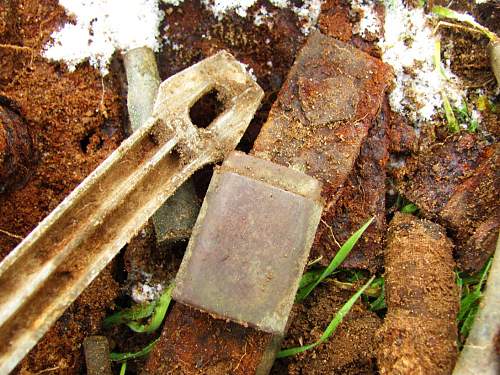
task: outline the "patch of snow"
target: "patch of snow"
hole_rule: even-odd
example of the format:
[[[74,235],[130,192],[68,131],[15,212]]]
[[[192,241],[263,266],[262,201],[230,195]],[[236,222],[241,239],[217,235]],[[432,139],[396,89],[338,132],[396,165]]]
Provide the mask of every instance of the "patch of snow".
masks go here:
[[[375,10],[375,4],[373,1],[365,0],[353,0],[351,3],[351,8],[353,12],[359,14],[360,20],[358,24],[353,27],[353,32],[362,36],[362,37],[366,37],[370,34],[374,35],[378,35],[381,31],[382,25],[377,13]]]
[[[261,6],[258,11],[254,14],[254,22],[253,22],[255,26],[260,26],[267,22],[272,16],[264,6]]]
[[[155,284],[151,285],[147,283],[138,283],[132,287],[131,292],[131,296],[134,302],[139,304],[156,300],[160,297],[164,289],[163,284]]]
[[[304,35],[307,35],[316,24],[321,10],[321,6],[324,0],[304,0],[302,7],[292,6],[290,0],[270,0],[270,3],[276,7],[281,8],[285,8],[289,7],[296,14],[303,24],[301,30]],[[222,20],[223,18],[228,12],[233,11],[239,16],[243,18],[248,17],[248,9],[256,4],[256,0],[200,0],[214,15],[218,20]],[[261,6],[254,16],[254,25],[261,26],[266,18],[272,17],[264,6]]]
[[[167,5],[178,6],[182,3],[183,3],[184,0],[161,0],[163,3]]]
[[[321,11],[323,0],[304,0],[303,5],[300,7],[293,6],[292,10],[304,23],[301,28],[301,30],[304,35],[308,35],[317,23],[318,18]]]
[[[435,68],[433,59],[437,37],[433,34],[432,23],[435,19],[430,15],[426,15],[421,8],[409,9],[399,0],[386,7],[385,23],[384,27],[385,33],[379,45],[383,53],[382,59],[393,67],[395,74],[395,87],[390,96],[390,103],[392,109],[405,115],[417,125],[432,118],[438,109],[441,113],[443,103],[441,92],[445,92],[453,106],[459,106],[465,93],[460,81],[447,67],[443,68],[446,78]]]
[[[247,10],[255,4],[256,0],[200,0],[214,15],[218,20],[222,20],[223,16],[229,12],[229,11],[234,10],[237,15],[243,18],[247,17]]]
[[[64,7],[69,15],[74,17],[75,23],[68,23],[60,30],[55,32],[51,35],[53,40],[46,45],[42,55],[48,59],[66,62],[69,70],[74,70],[78,64],[88,59],[91,65],[99,69],[103,75],[108,73],[108,65],[115,50],[127,51],[136,48],[146,46],[158,51],[160,46],[158,40],[160,23],[163,18],[163,14],[158,7],[158,0],[129,0],[125,3],[121,0],[59,0],[60,5]]]
[[[257,77],[255,75],[253,68],[252,68],[247,64],[240,62],[238,63],[245,69],[255,82],[257,82]]]

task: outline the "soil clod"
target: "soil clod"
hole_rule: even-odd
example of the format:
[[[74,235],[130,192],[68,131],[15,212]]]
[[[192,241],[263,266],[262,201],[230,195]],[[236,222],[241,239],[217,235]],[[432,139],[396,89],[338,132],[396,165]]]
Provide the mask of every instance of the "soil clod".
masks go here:
[[[408,214],[397,213],[389,225],[388,242],[385,257],[385,280],[386,300],[388,311],[382,327],[378,333],[379,346],[377,356],[380,374],[448,374],[452,371],[457,355],[457,327],[456,318],[459,306],[459,291],[455,282],[454,263],[452,256],[452,243],[446,236],[442,227],[429,221],[418,219]]]

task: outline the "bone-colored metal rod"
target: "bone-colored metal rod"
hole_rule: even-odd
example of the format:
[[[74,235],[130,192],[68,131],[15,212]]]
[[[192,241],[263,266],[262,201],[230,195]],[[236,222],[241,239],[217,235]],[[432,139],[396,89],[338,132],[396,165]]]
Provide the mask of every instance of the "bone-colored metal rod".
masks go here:
[[[45,219],[41,222],[29,236],[0,263],[0,366],[0,375],[9,373],[50,327],[54,322],[117,253],[136,233],[176,189],[195,171],[206,164],[220,161],[237,145],[260,102],[264,93],[234,58],[227,53],[221,52],[168,79],[161,85],[153,116],[146,124],[128,138]],[[229,108],[206,129],[196,129],[189,119],[189,108],[203,95],[215,86],[226,93]]]
[[[495,375],[500,373],[500,364],[495,346],[495,340],[500,334],[500,237],[499,237],[491,268],[489,274],[484,295],[480,304],[480,308],[468,337],[454,369],[453,375],[473,375],[477,374],[490,375]]]
[[[130,134],[142,126],[152,114],[154,104],[160,83],[160,78],[154,53],[149,47],[140,47],[124,53],[124,64],[126,72],[128,85],[127,102],[130,124]],[[152,217],[158,242],[162,243],[184,239],[189,237],[199,212],[200,206],[192,180],[187,180]]]

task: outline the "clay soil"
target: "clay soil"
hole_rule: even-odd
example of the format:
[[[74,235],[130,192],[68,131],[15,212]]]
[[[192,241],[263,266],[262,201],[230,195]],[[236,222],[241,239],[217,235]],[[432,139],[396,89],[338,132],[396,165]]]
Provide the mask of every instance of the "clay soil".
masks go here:
[[[26,125],[33,151],[24,180],[0,193],[0,259],[2,259],[98,165],[124,140],[128,121],[125,103],[126,87],[122,63],[117,53],[109,74],[104,78],[94,69],[84,62],[72,73],[61,63],[49,62],[40,56],[40,51],[50,38],[50,34],[69,20],[56,0],[2,0],[0,4],[0,105],[16,113]],[[164,7],[166,15],[161,32],[164,44],[157,58],[162,80],[221,49],[227,49],[238,59],[252,68],[258,82],[265,91],[263,103],[239,146],[243,151],[249,151],[305,38],[300,30],[301,24],[296,15],[289,10],[275,9],[266,3],[267,8],[275,11],[272,28],[254,25],[252,18],[244,19],[232,14],[220,22],[196,1],[188,0],[177,8]],[[182,245],[166,257],[166,249],[157,249],[148,228],[144,233],[145,239],[136,239],[128,252],[124,250],[96,279],[65,313],[18,367],[16,374],[85,374],[85,367],[81,345],[85,336],[106,333],[112,339],[111,346],[117,350],[136,350],[151,341],[152,335],[139,338],[123,331],[102,332],[101,320],[118,305],[124,306],[131,302],[126,298],[127,276],[131,263],[144,262],[143,258],[154,254],[146,263],[149,270],[157,270],[162,275],[172,276],[182,254]],[[373,341],[374,332],[380,327],[381,319],[359,302],[330,341],[296,357],[277,361],[272,374],[375,374],[376,368]],[[487,41],[478,35],[456,30],[446,30],[443,45],[452,62],[452,70],[472,85],[482,88],[488,95],[494,92],[495,84],[485,53]],[[289,335],[284,346],[293,346],[314,341],[319,337],[333,315],[352,293],[342,294],[329,282],[317,288],[308,302],[295,306]],[[348,1],[331,0],[324,3],[319,23],[320,30],[377,56],[377,51],[370,42],[352,34],[352,23],[356,20],[349,12]],[[498,33],[500,11],[492,1],[471,10],[468,1],[458,3],[458,9],[473,11],[480,21]],[[487,143],[497,138],[500,131],[497,114],[486,111],[481,135]],[[426,143],[443,140],[443,127],[437,123],[422,138]],[[197,176],[201,192],[211,174],[208,170]],[[141,372],[141,361],[130,364],[128,373]],[[261,6],[261,0],[248,11],[252,13]],[[389,218],[391,210],[388,203],[387,210]],[[478,99],[472,94],[470,100]]]

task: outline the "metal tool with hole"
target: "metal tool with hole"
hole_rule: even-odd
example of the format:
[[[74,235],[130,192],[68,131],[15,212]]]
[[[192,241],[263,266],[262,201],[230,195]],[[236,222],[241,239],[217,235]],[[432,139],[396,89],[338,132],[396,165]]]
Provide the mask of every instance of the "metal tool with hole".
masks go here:
[[[174,191],[195,171],[204,165],[222,160],[236,146],[259,105],[263,92],[241,65],[229,53],[221,52],[181,72],[161,83],[152,118],[125,141],[90,175],[15,249],[0,263],[0,374],[8,374],[63,312]],[[224,95],[226,109],[205,129],[197,129],[189,120],[189,108],[202,96],[214,88]]]

